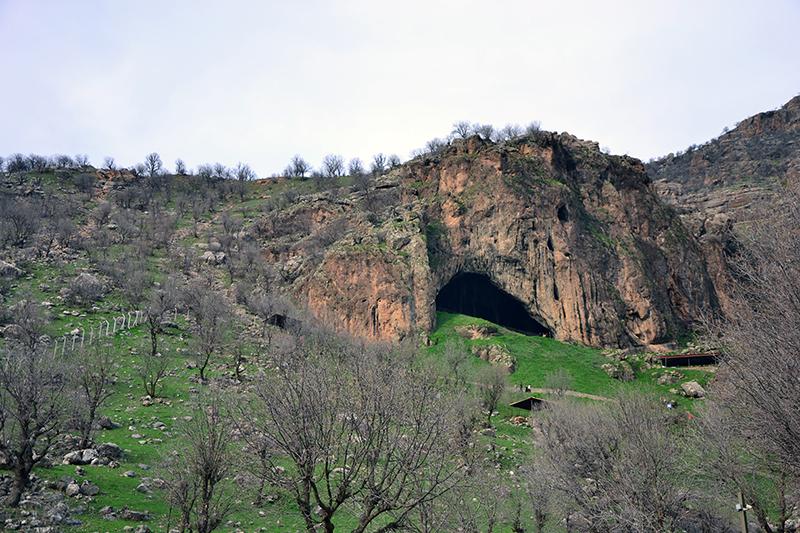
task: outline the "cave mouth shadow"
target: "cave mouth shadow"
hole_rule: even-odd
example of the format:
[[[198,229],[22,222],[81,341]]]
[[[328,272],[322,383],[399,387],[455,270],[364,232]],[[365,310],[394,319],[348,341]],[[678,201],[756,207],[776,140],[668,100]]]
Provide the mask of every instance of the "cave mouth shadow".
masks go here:
[[[455,275],[439,292],[436,298],[436,309],[442,311],[463,314],[485,319],[504,327],[527,335],[552,336],[551,331],[532,317],[522,303],[516,298],[496,286],[487,275],[468,272],[463,272]]]

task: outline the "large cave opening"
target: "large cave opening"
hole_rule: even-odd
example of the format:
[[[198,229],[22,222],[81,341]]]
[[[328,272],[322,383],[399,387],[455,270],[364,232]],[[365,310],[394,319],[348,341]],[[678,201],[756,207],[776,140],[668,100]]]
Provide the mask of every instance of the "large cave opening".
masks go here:
[[[535,320],[520,301],[496,286],[486,275],[466,272],[455,275],[439,292],[436,299],[437,310],[468,315],[485,319],[504,327],[530,335],[551,335],[550,330]]]

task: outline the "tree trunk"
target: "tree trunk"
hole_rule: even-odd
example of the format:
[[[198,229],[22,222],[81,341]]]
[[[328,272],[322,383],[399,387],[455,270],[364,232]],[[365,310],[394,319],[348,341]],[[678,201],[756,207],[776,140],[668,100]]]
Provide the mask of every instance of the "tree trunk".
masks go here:
[[[96,415],[96,406],[92,405],[89,410],[89,415],[84,428],[81,435],[80,448],[83,449],[87,448],[89,443],[91,440],[91,434],[93,425]]]
[[[19,459],[15,468],[13,484],[9,495],[6,502],[9,507],[18,507],[23,493],[28,484],[30,473],[32,469],[32,461],[27,458]]]

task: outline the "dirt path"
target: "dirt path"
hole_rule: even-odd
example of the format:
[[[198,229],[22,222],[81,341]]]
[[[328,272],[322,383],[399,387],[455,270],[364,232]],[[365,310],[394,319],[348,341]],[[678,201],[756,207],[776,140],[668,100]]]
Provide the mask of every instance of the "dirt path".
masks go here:
[[[579,392],[575,391],[568,390],[563,392],[567,396],[594,400],[598,401],[611,402],[617,401],[614,399],[602,396]],[[531,388],[530,392],[534,393],[545,394],[557,394],[557,391],[554,389],[542,388]]]

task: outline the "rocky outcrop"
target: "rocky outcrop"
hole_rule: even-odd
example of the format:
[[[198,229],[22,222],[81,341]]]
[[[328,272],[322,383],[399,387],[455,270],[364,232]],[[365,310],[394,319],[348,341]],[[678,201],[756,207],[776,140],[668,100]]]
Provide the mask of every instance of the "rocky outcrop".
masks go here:
[[[454,142],[440,153],[419,157],[378,179],[366,189],[347,193],[323,192],[302,197],[262,218],[251,231],[261,243],[268,260],[276,265],[280,281],[323,322],[363,338],[393,340],[429,331],[435,326],[437,293],[456,273],[469,272],[486,276],[493,285],[517,299],[531,316],[557,338],[592,345],[630,346],[658,343],[678,336],[702,311],[718,305],[699,247],[673,210],[658,200],[640,160],[602,154],[597,145],[566,134],[545,133],[497,144],[476,137]]]
[[[673,154],[647,164],[647,169],[660,196],[679,212],[686,226],[701,246],[723,310],[729,302],[728,287],[730,280],[729,258],[737,248],[736,234],[764,209],[780,209],[783,185],[797,184],[800,179],[800,96],[796,96],[780,109],[758,114],[742,121],[733,129],[701,146],[692,146],[683,153]]]

